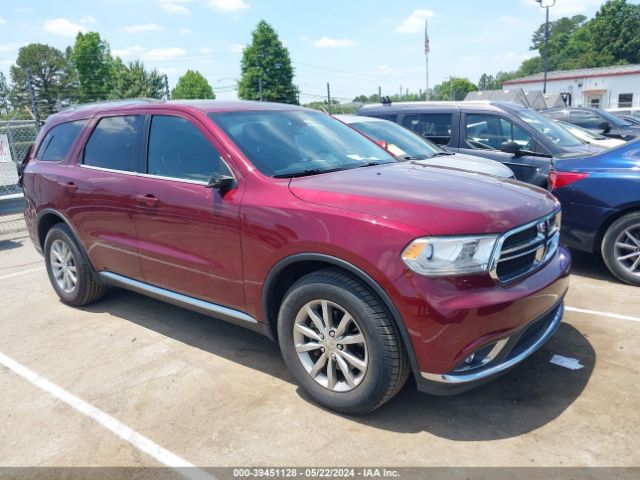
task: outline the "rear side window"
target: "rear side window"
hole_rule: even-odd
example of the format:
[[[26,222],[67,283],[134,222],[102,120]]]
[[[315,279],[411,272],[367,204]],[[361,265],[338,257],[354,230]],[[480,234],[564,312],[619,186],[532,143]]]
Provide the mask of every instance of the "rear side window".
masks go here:
[[[598,129],[600,124],[605,120],[601,117],[596,112],[581,110],[572,110],[569,114],[569,122],[576,125],[589,129]]]
[[[60,124],[48,131],[43,140],[36,158],[40,161],[59,161],[63,160],[71,149],[80,132],[86,123],[86,119],[78,121]]]
[[[124,171],[136,171],[136,146],[138,135],[142,122],[142,116],[114,116],[102,118],[93,131],[85,147],[83,161],[85,165]]]
[[[220,158],[220,154],[195,125],[183,118],[172,116],[156,115],[152,118],[149,137],[147,173],[165,177],[201,181],[206,181],[214,174],[230,175],[228,168]]]
[[[402,125],[417,134],[439,145],[449,145],[451,140],[452,128],[452,114],[446,113],[434,113],[432,114],[406,114],[402,120]]]

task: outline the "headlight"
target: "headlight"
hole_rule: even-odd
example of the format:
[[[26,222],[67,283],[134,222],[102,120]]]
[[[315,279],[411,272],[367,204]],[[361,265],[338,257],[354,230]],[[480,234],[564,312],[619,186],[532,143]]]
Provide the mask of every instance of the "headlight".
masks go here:
[[[485,235],[483,236],[431,237],[419,238],[410,243],[401,254],[402,259],[410,269],[419,274],[429,276],[436,276],[455,275],[485,272],[490,270],[490,264],[498,235]]]

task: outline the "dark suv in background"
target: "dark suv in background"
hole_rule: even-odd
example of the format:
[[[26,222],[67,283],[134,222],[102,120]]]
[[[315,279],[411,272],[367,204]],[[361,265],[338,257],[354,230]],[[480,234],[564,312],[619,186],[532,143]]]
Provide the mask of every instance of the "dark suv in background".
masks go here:
[[[452,151],[464,153],[499,161],[511,168],[517,179],[539,186],[546,187],[551,157],[584,156],[602,151],[586,144],[546,117],[533,110],[513,103],[478,101],[474,102],[408,102],[388,104],[365,105],[358,111],[359,115],[383,118],[400,124],[421,136]]]
[[[640,137],[640,126],[631,123],[605,110],[596,108],[586,108],[576,107],[574,108],[560,108],[545,110],[542,113],[551,119],[563,121],[591,130],[595,131],[611,138],[618,138],[629,141]]]

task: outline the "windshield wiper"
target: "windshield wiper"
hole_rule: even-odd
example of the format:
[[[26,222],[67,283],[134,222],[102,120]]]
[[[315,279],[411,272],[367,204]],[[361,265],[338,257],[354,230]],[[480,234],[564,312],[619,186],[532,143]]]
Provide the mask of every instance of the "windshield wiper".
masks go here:
[[[438,152],[434,154],[429,158],[431,158],[439,156],[448,156],[455,155],[455,153],[451,152],[444,151],[442,152]]]
[[[298,172],[286,173],[275,175],[273,175],[273,178],[295,178],[320,174],[334,172],[347,169],[343,167],[328,169],[323,170],[321,169],[309,169]]]
[[[410,155],[402,157],[403,160],[411,161],[412,160],[424,160],[428,158],[430,158],[424,155]]]

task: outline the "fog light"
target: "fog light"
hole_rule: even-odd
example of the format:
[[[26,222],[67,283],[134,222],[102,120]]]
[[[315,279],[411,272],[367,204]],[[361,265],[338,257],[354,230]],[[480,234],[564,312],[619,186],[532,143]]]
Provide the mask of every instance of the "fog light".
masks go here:
[[[469,356],[465,358],[464,362],[467,366],[468,365],[472,364],[475,356],[475,353],[474,353]]]

